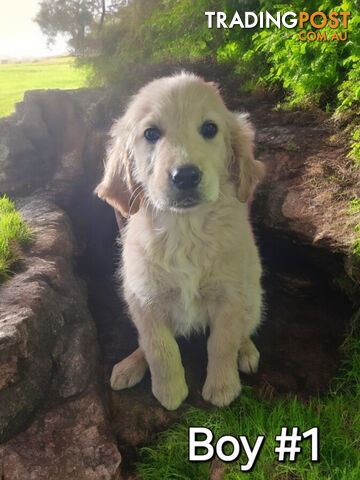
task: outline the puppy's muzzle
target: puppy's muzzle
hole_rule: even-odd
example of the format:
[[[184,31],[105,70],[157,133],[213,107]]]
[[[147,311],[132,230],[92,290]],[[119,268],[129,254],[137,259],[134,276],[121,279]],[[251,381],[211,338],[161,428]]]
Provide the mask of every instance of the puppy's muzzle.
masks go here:
[[[192,165],[186,165],[184,166],[178,167],[172,170],[169,175],[171,184],[177,188],[177,189],[182,191],[194,189],[197,187],[200,182],[202,177],[202,173],[196,166]]]
[[[169,181],[173,191],[173,195],[172,208],[179,209],[189,208],[198,205],[201,200],[197,186],[201,183],[202,173],[199,168],[193,165],[182,165],[184,166],[177,167],[170,171],[169,176]]]

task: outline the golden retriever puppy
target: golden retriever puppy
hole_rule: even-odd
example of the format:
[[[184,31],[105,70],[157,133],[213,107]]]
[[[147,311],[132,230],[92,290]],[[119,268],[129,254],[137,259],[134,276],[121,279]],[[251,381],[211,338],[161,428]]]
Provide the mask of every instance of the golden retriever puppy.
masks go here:
[[[123,237],[122,263],[119,273],[123,280],[124,295],[133,321],[138,330],[139,348],[128,357],[114,366],[110,384],[114,390],[131,387],[141,380],[149,365],[153,394],[164,407],[170,410],[177,409],[189,393],[176,337],[209,327],[207,376],[202,392],[203,398],[217,406],[228,405],[240,394],[241,386],[238,370],[249,373],[257,370],[259,354],[250,337],[260,322],[262,297],[260,282],[261,268],[257,249],[248,220],[247,201],[263,172],[263,165],[253,158],[254,132],[245,114],[232,113],[226,108],[215,85],[204,81],[195,75],[184,73],[155,80],[145,86],[133,98],[124,115],[113,124],[104,176],[95,192],[129,219]]]

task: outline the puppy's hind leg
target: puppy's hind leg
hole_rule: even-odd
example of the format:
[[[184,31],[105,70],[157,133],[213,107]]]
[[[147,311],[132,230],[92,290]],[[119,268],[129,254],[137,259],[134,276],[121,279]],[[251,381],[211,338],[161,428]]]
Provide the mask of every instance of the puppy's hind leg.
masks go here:
[[[253,288],[251,297],[248,300],[248,307],[245,309],[243,334],[240,345],[238,355],[238,367],[241,372],[248,374],[255,373],[258,369],[260,354],[250,337],[251,335],[260,323],[262,312],[262,299],[261,288]]]
[[[241,343],[238,355],[238,367],[241,372],[248,374],[256,373],[258,366],[260,354],[256,347],[252,341],[248,336]]]
[[[114,366],[112,372],[110,382],[112,390],[119,390],[132,387],[141,381],[148,367],[144,353],[139,346],[134,352]]]

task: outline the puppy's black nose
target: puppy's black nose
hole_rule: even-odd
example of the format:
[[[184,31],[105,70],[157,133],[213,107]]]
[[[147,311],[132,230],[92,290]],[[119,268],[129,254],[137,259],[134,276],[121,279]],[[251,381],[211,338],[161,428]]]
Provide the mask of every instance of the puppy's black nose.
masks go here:
[[[174,169],[170,172],[170,180],[173,185],[177,188],[181,190],[186,190],[194,188],[200,183],[202,177],[202,173],[196,166],[192,165],[186,165],[184,166],[178,167]]]

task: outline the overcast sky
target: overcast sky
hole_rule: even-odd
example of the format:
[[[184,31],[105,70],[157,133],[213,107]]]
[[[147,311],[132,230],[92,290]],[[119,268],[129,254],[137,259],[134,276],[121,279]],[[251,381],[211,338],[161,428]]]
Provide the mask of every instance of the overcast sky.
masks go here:
[[[13,57],[19,58],[30,57],[42,57],[67,53],[65,39],[60,39],[54,47],[49,50],[46,45],[46,37],[42,34],[40,29],[36,23],[32,20],[36,15],[39,9],[39,0],[0,0],[0,58]]]

